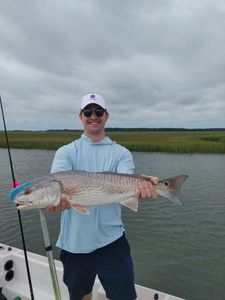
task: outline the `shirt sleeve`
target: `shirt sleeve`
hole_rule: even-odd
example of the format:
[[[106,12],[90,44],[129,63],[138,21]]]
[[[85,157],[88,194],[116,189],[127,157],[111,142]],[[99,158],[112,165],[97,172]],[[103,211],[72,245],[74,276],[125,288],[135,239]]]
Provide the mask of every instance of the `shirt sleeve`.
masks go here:
[[[51,173],[60,172],[58,171],[63,171],[72,170],[73,166],[72,161],[71,163],[70,152],[68,146],[63,146],[56,151],[54,159],[52,165],[51,169]]]
[[[116,170],[117,173],[124,173],[133,174],[134,172],[134,164],[132,155],[129,150],[124,147],[123,146],[122,150]]]

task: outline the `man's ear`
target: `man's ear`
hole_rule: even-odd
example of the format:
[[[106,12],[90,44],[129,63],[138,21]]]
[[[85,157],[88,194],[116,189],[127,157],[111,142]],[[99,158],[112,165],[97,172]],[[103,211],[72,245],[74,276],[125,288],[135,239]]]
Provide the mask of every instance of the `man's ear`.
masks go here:
[[[109,115],[108,111],[105,112],[106,120],[108,120],[109,116]]]

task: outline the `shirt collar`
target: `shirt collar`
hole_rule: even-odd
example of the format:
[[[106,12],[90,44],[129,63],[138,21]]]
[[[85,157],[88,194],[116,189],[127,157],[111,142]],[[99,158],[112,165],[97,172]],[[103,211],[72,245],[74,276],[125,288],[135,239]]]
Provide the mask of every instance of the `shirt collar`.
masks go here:
[[[89,137],[84,134],[82,134],[81,137],[84,141],[90,144],[98,145],[109,144],[113,144],[114,142],[108,137],[107,136],[103,139],[97,142],[92,141]]]

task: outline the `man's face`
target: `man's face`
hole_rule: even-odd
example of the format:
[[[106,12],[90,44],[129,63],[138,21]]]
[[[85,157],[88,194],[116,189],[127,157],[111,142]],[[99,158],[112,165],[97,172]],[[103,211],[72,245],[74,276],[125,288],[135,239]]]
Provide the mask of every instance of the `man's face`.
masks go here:
[[[89,109],[93,111],[92,112],[90,116],[85,116],[83,111],[80,114],[80,119],[83,124],[84,128],[84,133],[86,133],[88,135],[98,135],[104,133],[104,128],[109,116],[110,115],[106,112],[104,112],[102,116],[97,116],[95,110],[98,109],[102,109],[101,107],[95,104],[91,104],[87,106],[86,105],[85,109]]]

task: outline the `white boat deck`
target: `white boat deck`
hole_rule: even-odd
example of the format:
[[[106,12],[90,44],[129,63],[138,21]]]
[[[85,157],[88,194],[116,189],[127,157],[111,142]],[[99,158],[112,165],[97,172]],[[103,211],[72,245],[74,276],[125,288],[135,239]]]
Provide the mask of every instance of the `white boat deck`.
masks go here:
[[[18,295],[23,300],[31,300],[28,282],[24,257],[23,250],[2,244],[0,244],[0,288],[3,287],[2,292],[7,298],[7,300],[14,300]],[[37,300],[55,300],[48,263],[47,258],[34,253],[28,252],[29,265],[33,287],[34,299]],[[148,288],[136,284],[137,298],[139,300],[149,300],[153,299],[164,300],[185,300],[180,298],[167,294]],[[56,269],[59,283],[62,300],[69,300],[69,297],[67,289],[62,280],[63,274],[63,269],[60,261],[55,260]],[[93,300],[107,300],[104,291],[97,277],[95,283],[93,293]],[[8,281],[6,279],[6,275],[8,271],[4,269],[5,263],[10,260],[13,260],[13,266],[11,270],[14,275],[12,279]]]

